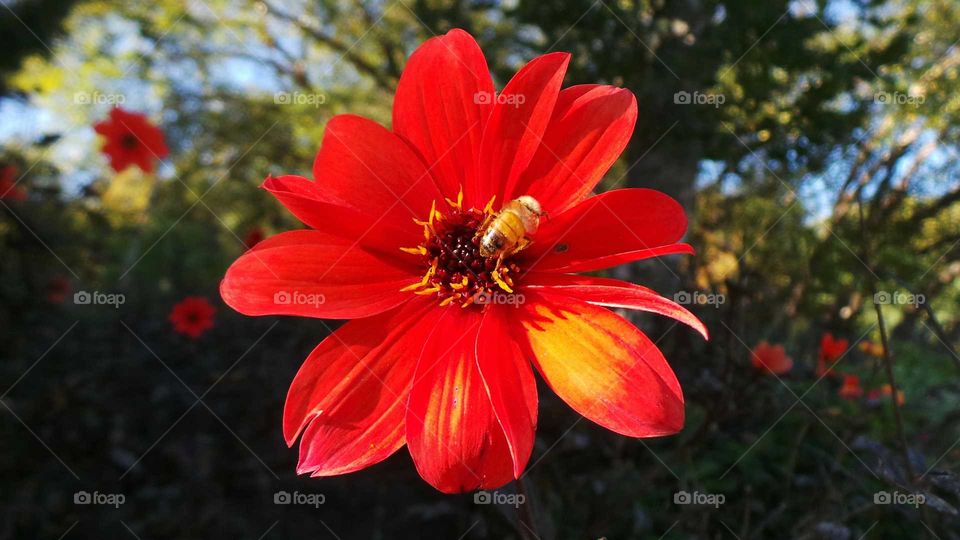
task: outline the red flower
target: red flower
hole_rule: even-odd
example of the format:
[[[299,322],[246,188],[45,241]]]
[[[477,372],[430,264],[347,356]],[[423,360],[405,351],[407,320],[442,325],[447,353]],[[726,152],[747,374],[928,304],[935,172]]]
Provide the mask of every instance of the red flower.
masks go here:
[[[686,309],[644,287],[612,279],[572,275],[660,255],[694,251],[680,242],[688,224],[681,206],[667,195],[647,189],[621,189],[590,197],[591,192],[630,140],[637,113],[635,97],[626,90],[598,84],[560,88],[570,55],[551,53],[530,61],[497,95],[482,52],[469,34],[458,29],[425,42],[411,57],[395,94],[392,131],[360,116],[340,115],[329,120],[314,166],[314,181],[295,176],[268,177],[263,186],[313,230],[290,231],[266,239],[233,263],[220,286],[225,303],[247,315],[281,314],[351,320],[318,345],[303,364],[288,393],[282,428],[290,446],[302,435],[298,472],[319,476],[343,474],[376,464],[406,444],[421,477],[444,493],[500,486],[521,475],[533,448],[538,402],[534,366],[553,390],[579,413],[614,432],[638,438],[675,434],[684,424],[684,403],[680,385],[660,351],[647,336],[607,307],[659,313],[682,321],[706,336],[704,325]],[[481,252],[479,236],[495,209],[523,195],[536,199],[508,205],[513,238],[533,240],[526,249],[500,257]],[[545,220],[534,233],[538,202]]]
[[[64,302],[72,289],[70,280],[63,276],[57,276],[52,278],[48,281],[46,289],[47,299],[49,302],[58,304]]]
[[[753,348],[751,357],[753,366],[758,369],[774,374],[779,375],[789,372],[793,366],[793,361],[790,357],[786,355],[783,345],[770,345],[767,341],[762,341]]]
[[[169,152],[165,142],[163,132],[151,123],[147,117],[141,113],[129,112],[121,108],[117,107],[111,110],[109,120],[103,121],[94,125],[95,131],[107,138],[102,150],[110,159],[111,167],[117,172],[121,172],[131,165],[136,165],[145,172],[152,173],[154,169],[154,162],[167,156]]]
[[[845,399],[857,399],[863,396],[864,391],[860,385],[859,377],[855,375],[845,375],[843,378],[843,383],[838,392],[839,396]]]
[[[243,241],[245,246],[249,249],[255,246],[265,238],[265,234],[262,228],[258,227],[251,227],[247,232],[245,236]]]
[[[170,322],[174,325],[175,330],[192,338],[197,339],[214,325],[213,316],[216,310],[205,297],[186,297],[172,308],[169,317]]]
[[[22,201],[27,198],[27,191],[21,186],[17,185],[17,168],[11,164],[0,168],[0,200]]]
[[[822,376],[826,374],[832,374],[833,367],[840,358],[846,353],[849,343],[847,339],[835,339],[831,333],[825,333],[821,339],[816,372],[818,376]]]

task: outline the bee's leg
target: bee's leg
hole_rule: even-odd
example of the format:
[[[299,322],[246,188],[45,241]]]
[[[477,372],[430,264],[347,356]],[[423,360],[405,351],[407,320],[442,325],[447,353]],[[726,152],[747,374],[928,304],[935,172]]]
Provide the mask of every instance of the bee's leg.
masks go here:
[[[517,243],[514,247],[509,250],[509,255],[511,256],[527,248],[532,242],[526,237],[522,237]]]

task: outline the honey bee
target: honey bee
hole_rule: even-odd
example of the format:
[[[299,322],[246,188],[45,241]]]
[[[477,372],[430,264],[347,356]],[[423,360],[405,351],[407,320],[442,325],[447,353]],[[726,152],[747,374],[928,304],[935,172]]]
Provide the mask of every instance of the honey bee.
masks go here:
[[[539,202],[531,196],[525,195],[506,203],[499,212],[488,217],[478,231],[480,254],[484,257],[496,257],[500,259],[518,252],[527,247],[530,243],[529,237],[536,233],[541,217],[544,213]]]

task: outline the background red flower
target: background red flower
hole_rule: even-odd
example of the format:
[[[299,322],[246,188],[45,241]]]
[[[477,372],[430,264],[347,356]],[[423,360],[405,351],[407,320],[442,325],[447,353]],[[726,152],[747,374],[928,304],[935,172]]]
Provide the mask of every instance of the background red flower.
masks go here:
[[[150,173],[154,171],[156,161],[165,158],[169,153],[162,131],[153,124],[144,114],[124,110],[118,106],[111,110],[109,118],[94,125],[95,131],[106,138],[102,150],[109,158],[111,166],[115,171],[120,172],[133,164],[145,172]]]
[[[176,331],[195,339],[214,326],[214,314],[216,310],[205,297],[187,297],[174,305],[169,315],[169,319]]]

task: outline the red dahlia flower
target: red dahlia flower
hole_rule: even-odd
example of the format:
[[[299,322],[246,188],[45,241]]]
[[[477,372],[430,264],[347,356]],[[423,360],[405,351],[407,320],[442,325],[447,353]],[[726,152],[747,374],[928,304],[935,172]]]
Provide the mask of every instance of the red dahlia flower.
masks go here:
[[[837,339],[830,333],[825,333],[822,337],[820,344],[817,367],[817,375],[822,376],[826,374],[832,374],[833,367],[845,353],[848,347],[849,343],[847,339]]]
[[[197,339],[214,325],[213,316],[216,310],[205,297],[186,297],[172,308],[169,319],[177,332],[184,334],[193,339]]]
[[[770,345],[767,341],[762,341],[753,348],[752,353],[752,365],[756,368],[773,374],[780,375],[789,372],[793,366],[793,361],[790,357],[786,355],[783,345]]]
[[[310,353],[291,385],[285,407],[282,431],[290,446],[302,435],[298,472],[323,477],[356,471],[381,461],[406,444],[421,477],[443,493],[498,487],[521,475],[533,448],[538,400],[533,367],[571,408],[612,431],[634,437],[662,436],[680,431],[685,418],[681,386],[660,351],[646,335],[607,307],[666,314],[706,335],[703,324],[684,308],[646,288],[619,280],[572,275],[665,254],[694,252],[679,241],[687,226],[682,206],[664,194],[646,189],[622,189],[591,197],[591,192],[630,140],[637,113],[635,98],[628,90],[595,84],[560,89],[570,55],[556,52],[533,59],[497,95],[483,54],[470,34],[455,29],[422,45],[410,58],[395,95],[392,131],[357,115],[337,115],[329,121],[313,168],[314,180],[294,176],[268,177],[263,187],[313,230],[288,231],[262,241],[231,265],[221,285],[222,298],[233,308],[247,315],[278,314],[350,320]],[[493,254],[480,246],[497,215],[496,232],[485,246],[499,249],[517,239],[515,248]],[[535,232],[537,214],[545,219]]]
[[[135,164],[146,173],[153,173],[155,160],[164,159],[169,153],[162,131],[151,123],[144,114],[127,111],[116,106],[110,113],[110,118],[94,125],[95,131],[106,138],[102,151],[110,158],[111,166],[118,173]]]
[[[0,200],[22,201],[27,198],[27,191],[22,187],[17,184],[17,168],[11,164],[0,168]]]
[[[858,376],[854,375],[845,375],[843,378],[843,383],[838,392],[839,396],[845,399],[858,399],[863,396],[864,391],[860,384],[860,380]]]

